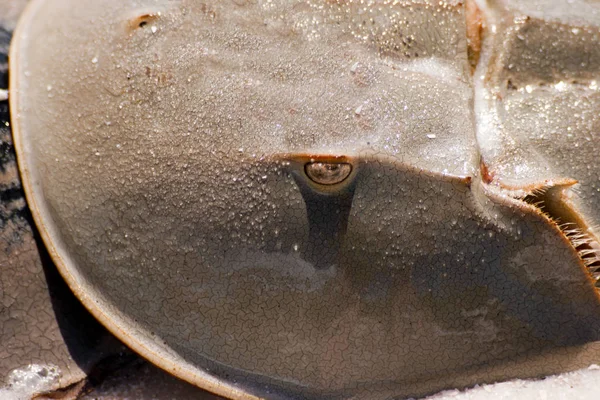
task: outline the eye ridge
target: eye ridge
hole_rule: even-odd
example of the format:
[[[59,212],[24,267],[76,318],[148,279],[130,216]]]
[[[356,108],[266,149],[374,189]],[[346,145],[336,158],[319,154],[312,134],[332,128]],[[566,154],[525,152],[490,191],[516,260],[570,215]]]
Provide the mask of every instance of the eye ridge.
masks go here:
[[[327,186],[339,184],[346,180],[350,175],[352,171],[352,166],[350,163],[338,162],[310,162],[305,165],[305,172],[309,179],[318,184]]]

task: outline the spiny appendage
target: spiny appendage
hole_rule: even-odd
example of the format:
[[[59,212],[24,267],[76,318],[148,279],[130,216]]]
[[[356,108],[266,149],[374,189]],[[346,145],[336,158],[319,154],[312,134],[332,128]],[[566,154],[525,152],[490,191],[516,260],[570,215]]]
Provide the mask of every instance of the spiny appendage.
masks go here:
[[[600,289],[600,245],[597,240],[577,226],[571,223],[565,223],[560,226],[561,230],[562,230],[578,252],[579,255],[587,267],[594,280],[596,287]]]
[[[596,228],[587,226],[584,222],[581,215],[565,199],[566,197],[564,192],[572,189],[571,185],[556,185],[539,187],[520,199],[535,207],[544,215],[555,223],[572,245],[585,265],[593,280],[597,289],[600,291],[600,243],[592,232],[598,231]]]

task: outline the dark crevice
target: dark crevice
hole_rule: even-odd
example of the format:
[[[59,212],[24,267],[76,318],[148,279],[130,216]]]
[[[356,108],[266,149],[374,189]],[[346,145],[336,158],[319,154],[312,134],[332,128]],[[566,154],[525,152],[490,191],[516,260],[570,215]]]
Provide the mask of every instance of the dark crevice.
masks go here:
[[[0,26],[0,88],[7,88],[8,84],[8,50],[10,43],[12,33],[4,28],[5,27]]]
[[[8,102],[0,102],[0,177],[2,177],[2,183],[0,183],[0,228],[4,233],[4,241],[1,246],[6,253],[10,254],[11,250],[14,245],[22,242],[22,235],[29,233],[29,227],[33,225],[32,219],[26,204],[25,197],[20,181],[16,175],[12,175],[17,171],[15,150],[13,144],[10,130]],[[2,55],[3,47],[6,39],[3,35],[7,32],[0,29],[0,55]],[[7,75],[0,70],[0,89],[3,83]],[[12,227],[6,230],[7,225]],[[2,64],[2,60],[0,60],[0,67]]]

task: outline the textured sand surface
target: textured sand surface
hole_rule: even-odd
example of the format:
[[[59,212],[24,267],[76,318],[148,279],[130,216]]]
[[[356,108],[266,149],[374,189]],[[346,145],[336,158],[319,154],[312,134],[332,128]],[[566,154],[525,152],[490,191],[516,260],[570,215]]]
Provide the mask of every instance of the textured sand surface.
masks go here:
[[[593,365],[586,369],[563,374],[550,376],[542,380],[514,380],[495,384],[483,385],[464,391],[454,390],[445,391],[428,397],[424,400],[547,400],[598,400],[600,391],[600,366]]]

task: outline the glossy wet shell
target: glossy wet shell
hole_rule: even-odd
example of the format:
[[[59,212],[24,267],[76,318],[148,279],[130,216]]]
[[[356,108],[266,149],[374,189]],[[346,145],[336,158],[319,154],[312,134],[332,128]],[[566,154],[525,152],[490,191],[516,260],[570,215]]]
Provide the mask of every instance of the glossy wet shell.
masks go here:
[[[28,200],[48,249],[72,289],[97,318],[131,347],[161,367],[201,387],[232,398],[317,398],[410,396],[434,391],[454,382],[470,382],[477,367],[486,363],[490,379],[505,377],[500,360],[534,357],[544,349],[582,345],[600,338],[599,298],[585,260],[556,221],[525,200],[537,190],[553,187],[549,180],[510,186],[501,180],[502,164],[493,157],[493,143],[475,123],[474,94],[467,49],[465,8],[457,2],[442,5],[305,1],[159,1],[37,0],[30,6],[16,33],[12,49],[11,103],[16,145]],[[592,205],[585,216],[586,229],[599,219]],[[582,178],[565,173],[558,184]],[[585,243],[595,244],[589,231]]]

